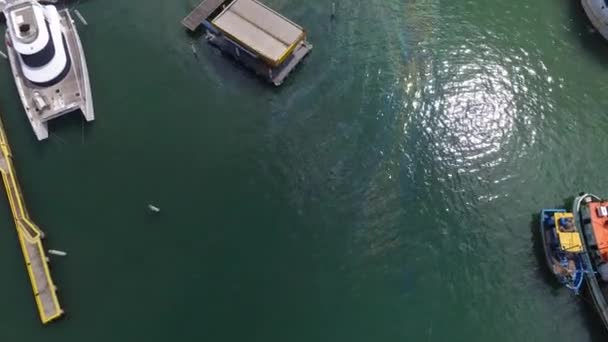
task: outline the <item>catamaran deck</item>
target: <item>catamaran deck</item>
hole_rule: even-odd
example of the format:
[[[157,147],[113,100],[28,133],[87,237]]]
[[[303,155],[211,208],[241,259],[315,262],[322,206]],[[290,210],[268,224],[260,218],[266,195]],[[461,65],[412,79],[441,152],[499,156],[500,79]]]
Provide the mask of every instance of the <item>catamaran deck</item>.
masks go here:
[[[30,219],[24,201],[12,161],[12,154],[1,121],[0,122],[0,170],[11,209],[19,241],[21,246],[41,321],[45,324],[60,317],[63,313],[56,293],[57,289],[52,280],[47,259],[42,242],[44,234]]]
[[[14,74],[15,82],[29,120],[38,139],[42,140],[48,138],[48,121],[74,111],[80,109],[86,120],[90,121],[94,120],[94,111],[87,67],[85,58],[78,33],[68,10],[60,10],[61,26],[70,56],[71,61],[71,70],[62,81],[52,87],[40,87],[28,82],[22,73],[18,57],[13,49],[8,49],[11,64]],[[35,100],[38,96],[45,99],[45,108],[36,108]]]

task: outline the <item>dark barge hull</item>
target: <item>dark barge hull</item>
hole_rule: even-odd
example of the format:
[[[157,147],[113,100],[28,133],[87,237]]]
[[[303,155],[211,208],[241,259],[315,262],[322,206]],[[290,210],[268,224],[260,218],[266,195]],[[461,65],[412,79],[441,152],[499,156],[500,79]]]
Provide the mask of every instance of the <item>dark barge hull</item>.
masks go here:
[[[233,59],[262,78],[276,86],[280,86],[289,75],[297,66],[309,53],[312,49],[312,45],[306,41],[300,42],[291,55],[287,58],[285,62],[276,67],[271,67],[259,58],[256,54],[241,46],[236,42],[204,24],[207,30],[205,37],[208,42]]]

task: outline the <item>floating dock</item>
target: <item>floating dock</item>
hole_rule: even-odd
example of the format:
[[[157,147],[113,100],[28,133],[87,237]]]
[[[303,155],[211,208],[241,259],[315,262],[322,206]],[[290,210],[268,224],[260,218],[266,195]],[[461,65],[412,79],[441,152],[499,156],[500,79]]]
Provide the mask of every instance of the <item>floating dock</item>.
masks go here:
[[[0,170],[16,227],[17,235],[21,246],[41,321],[46,324],[62,316],[63,312],[56,293],[57,289],[52,280],[47,259],[42,242],[45,234],[30,220],[12,161],[12,154],[1,120],[0,123]]]
[[[304,29],[263,4],[256,0],[205,0],[186,17],[182,20],[182,24],[191,31],[196,31],[201,24],[205,29],[207,41],[255,72],[277,86],[281,84],[289,74],[308,54],[312,50],[312,46],[306,39],[306,33]]]

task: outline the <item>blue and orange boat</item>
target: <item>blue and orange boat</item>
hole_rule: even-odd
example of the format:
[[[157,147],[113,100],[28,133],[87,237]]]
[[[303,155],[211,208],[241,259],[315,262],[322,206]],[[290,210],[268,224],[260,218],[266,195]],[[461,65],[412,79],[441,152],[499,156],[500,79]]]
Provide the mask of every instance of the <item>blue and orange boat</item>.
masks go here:
[[[578,295],[585,278],[585,265],[583,255],[585,251],[580,233],[575,223],[573,214],[562,209],[543,209],[540,214],[540,230],[547,263],[550,270],[554,274],[558,281],[574,293]]]

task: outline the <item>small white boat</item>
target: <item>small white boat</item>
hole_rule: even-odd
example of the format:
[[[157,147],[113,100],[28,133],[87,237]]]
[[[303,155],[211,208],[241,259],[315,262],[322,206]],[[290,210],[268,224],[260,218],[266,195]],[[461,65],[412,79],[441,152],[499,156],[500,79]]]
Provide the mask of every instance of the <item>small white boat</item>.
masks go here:
[[[6,34],[6,44],[16,86],[28,118],[39,141],[48,138],[48,121],[73,111],[80,109],[88,122],[94,120],[94,112],[87,65],[78,33],[68,10],[58,11],[54,5],[43,5],[35,0],[0,0],[0,7],[6,18],[7,27]]]
[[[582,5],[587,15],[595,29],[606,39],[608,40],[608,6],[605,0],[581,0]]]

